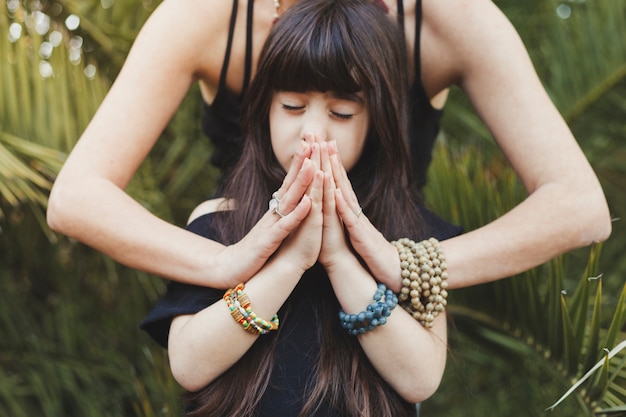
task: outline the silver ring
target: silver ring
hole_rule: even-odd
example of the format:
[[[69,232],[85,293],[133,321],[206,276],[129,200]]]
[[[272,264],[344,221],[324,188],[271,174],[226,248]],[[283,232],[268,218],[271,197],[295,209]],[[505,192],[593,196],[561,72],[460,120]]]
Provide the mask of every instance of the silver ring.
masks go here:
[[[281,217],[281,218],[286,216],[286,215],[279,211],[278,206],[276,206],[272,211],[272,213],[276,214]]]
[[[278,205],[279,207],[280,200],[277,195],[277,191],[273,193],[268,205],[270,211],[275,214],[279,215],[281,218],[286,216],[279,210]]]
[[[353,213],[355,214],[357,218],[361,215],[363,211],[362,207],[358,206],[360,207]]]

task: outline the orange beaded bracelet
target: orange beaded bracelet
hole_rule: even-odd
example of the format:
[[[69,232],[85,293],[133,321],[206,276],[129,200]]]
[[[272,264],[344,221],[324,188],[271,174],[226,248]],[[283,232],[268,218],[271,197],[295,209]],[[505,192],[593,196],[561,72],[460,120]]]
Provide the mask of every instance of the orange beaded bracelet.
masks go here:
[[[240,283],[236,288],[227,290],[223,297],[232,317],[238,323],[248,332],[256,335],[269,333],[270,331],[277,330],[279,326],[279,320],[277,314],[269,321],[265,320],[257,316],[251,309],[251,302],[247,294],[243,293],[244,284]]]

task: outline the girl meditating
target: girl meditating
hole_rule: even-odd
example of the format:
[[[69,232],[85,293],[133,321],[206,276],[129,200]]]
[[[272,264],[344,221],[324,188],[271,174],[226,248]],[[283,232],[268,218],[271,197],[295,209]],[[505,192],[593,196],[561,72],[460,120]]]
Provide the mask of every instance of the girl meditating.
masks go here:
[[[188,416],[416,416],[415,404],[429,397],[440,383],[446,360],[446,260],[437,241],[457,232],[445,223],[424,222],[411,175],[407,137],[406,50],[399,29],[377,2],[354,0],[302,0],[279,18],[261,53],[257,73],[243,102],[243,154],[225,181],[223,198],[208,202],[193,214],[187,230],[229,246],[250,237],[255,228],[277,227],[284,231],[279,242],[271,241],[273,235],[254,235],[260,246],[276,248],[266,261],[239,277],[239,284],[225,290],[172,282],[167,293],[141,325],[161,344],[168,348],[172,373],[187,391],[186,406]]]

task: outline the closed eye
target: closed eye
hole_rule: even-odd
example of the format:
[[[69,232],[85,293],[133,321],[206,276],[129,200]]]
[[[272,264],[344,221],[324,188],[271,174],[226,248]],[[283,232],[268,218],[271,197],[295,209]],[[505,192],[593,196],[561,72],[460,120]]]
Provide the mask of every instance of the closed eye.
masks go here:
[[[288,111],[299,111],[304,109],[304,106],[298,106],[286,104],[282,103],[282,108]]]
[[[330,112],[332,115],[332,116],[336,117],[336,118],[344,120],[348,120],[352,118],[354,115],[352,114],[340,113],[332,111]]]

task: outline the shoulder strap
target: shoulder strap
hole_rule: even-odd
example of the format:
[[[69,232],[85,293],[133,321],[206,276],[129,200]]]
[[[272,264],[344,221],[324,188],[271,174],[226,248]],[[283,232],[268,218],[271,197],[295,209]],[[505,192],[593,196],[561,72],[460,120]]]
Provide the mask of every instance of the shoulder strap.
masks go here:
[[[226,74],[227,76],[231,52],[237,13],[238,5],[238,0],[233,0],[233,6],[231,14],[227,46],[226,49],[223,63],[220,75],[218,90],[219,91],[225,88],[226,78]]]
[[[415,78],[416,82],[421,83],[421,56],[420,41],[422,18],[422,0],[416,0],[415,11],[415,29],[414,52],[414,62]]]
[[[241,96],[245,93],[250,82],[251,77],[252,59],[252,45],[253,23],[253,12],[254,0],[248,0],[247,18],[246,33],[246,47],[244,69],[244,79]]]
[[[404,37],[404,14],[403,1],[401,0],[397,0],[397,14],[398,24],[399,24],[401,29]]]

